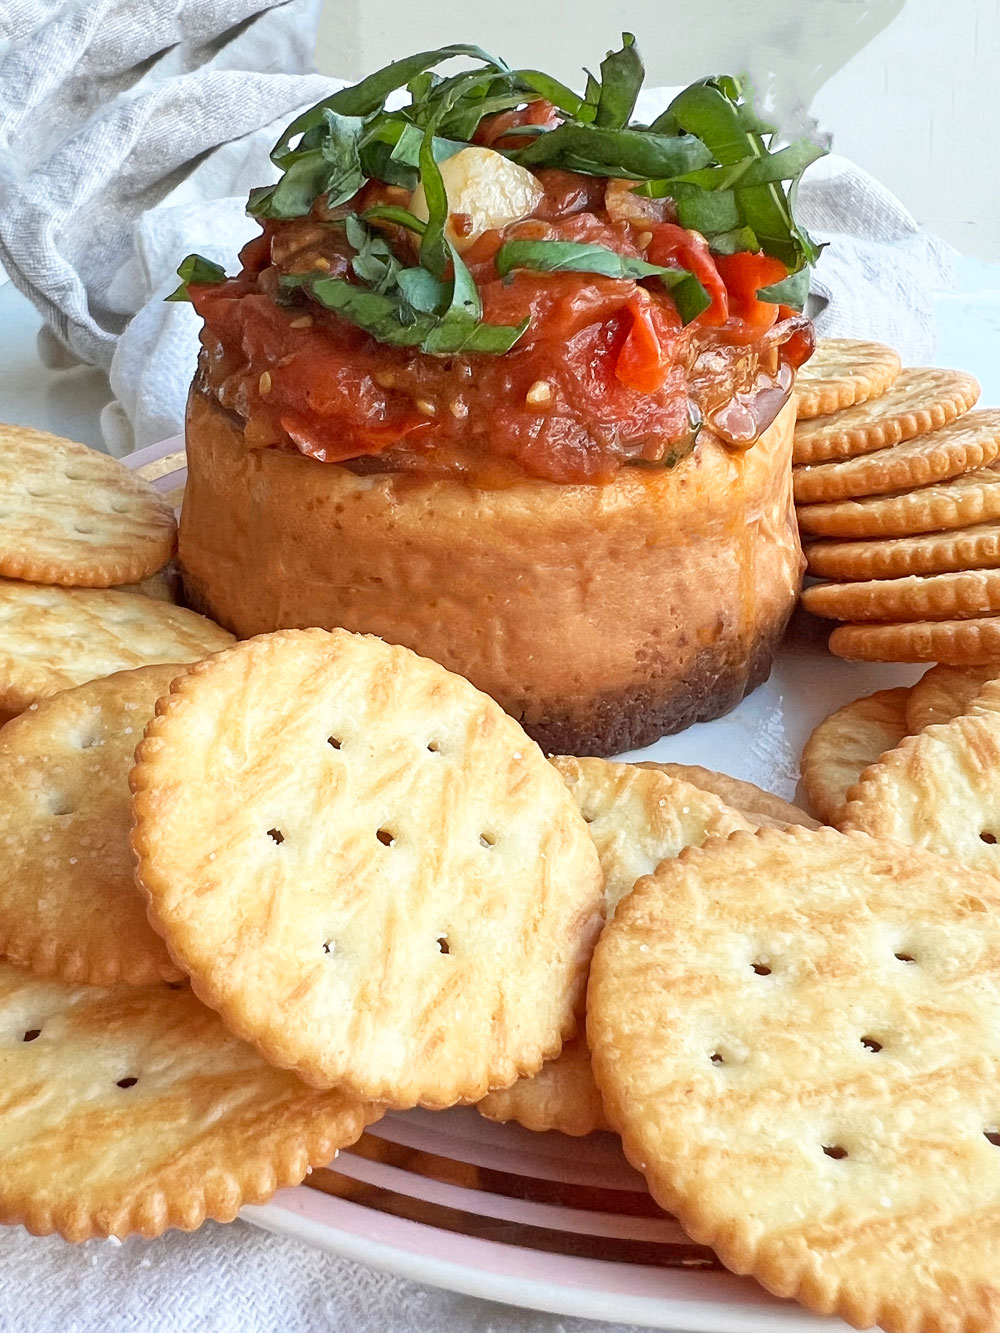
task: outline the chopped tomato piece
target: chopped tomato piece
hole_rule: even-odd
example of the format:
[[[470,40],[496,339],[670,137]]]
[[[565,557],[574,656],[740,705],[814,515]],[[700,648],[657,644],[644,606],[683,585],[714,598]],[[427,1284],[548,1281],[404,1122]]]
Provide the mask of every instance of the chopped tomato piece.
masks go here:
[[[727,289],[716,263],[722,256],[712,256],[707,240],[698,233],[670,222],[651,225],[652,238],[646,250],[646,258],[651,263],[666,267],[676,265],[694,274],[702,284],[711,299],[711,305],[693,322],[708,327],[717,327],[725,324],[729,314]]]
[[[663,387],[673,360],[661,343],[655,324],[650,299],[643,293],[637,292],[627,304],[626,309],[631,315],[632,322],[615,364],[615,376],[621,382],[642,393],[651,394],[657,392]]]
[[[745,335],[747,342],[762,336],[779,318],[779,305],[758,300],[757,293],[760,289],[780,281],[787,276],[788,270],[782,261],[759,252],[738,252],[734,254],[715,256],[716,264],[728,291],[730,315],[735,319],[743,321]]]

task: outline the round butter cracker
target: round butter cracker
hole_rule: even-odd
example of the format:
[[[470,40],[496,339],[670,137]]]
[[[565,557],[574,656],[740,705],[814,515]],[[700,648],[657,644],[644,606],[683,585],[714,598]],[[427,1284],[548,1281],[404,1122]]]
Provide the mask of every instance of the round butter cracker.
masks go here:
[[[1000,568],[1000,521],[960,529],[881,540],[806,542],[803,547],[808,573],[816,577],[838,580],[894,579],[915,575],[928,575],[986,568]]]
[[[233,636],[208,619],[189,610],[139,594],[101,589],[65,588],[0,579],[0,710],[18,713],[36,701],[98,677],[144,665],[198,660],[233,643]]]
[[[1000,453],[1000,409],[984,409],[967,413],[945,426],[871,453],[835,462],[823,462],[793,468],[793,491],[796,505],[883,494],[930,485],[991,464]]]
[[[0,1074],[4,1111],[0,1121],[0,1222],[21,1224],[38,1236],[55,1232],[72,1241],[136,1233],[152,1238],[173,1227],[191,1231],[208,1218],[230,1222],[244,1204],[265,1202],[279,1188],[300,1183],[310,1167],[325,1165],[381,1113],[341,1092],[316,1092],[291,1074],[268,1065],[183,986],[72,987],[0,961]]]
[[[668,762],[641,761],[636,766],[654,769],[716,795],[729,806],[741,812],[750,822],[759,827],[786,828],[790,823],[810,828],[820,827],[820,823],[802,809],[749,782],[696,765],[690,765]]]
[[[934,368],[910,368],[902,371],[887,390],[878,397],[830,414],[800,421],[795,430],[792,461],[797,464],[812,464],[870,454],[935,430],[953,421],[974,406],[980,394],[980,386],[973,376],[963,371]]]
[[[798,421],[826,415],[880,396],[887,390],[900,373],[901,359],[894,349],[876,342],[845,338],[818,339],[813,356],[797,371],[795,387]]]
[[[0,576],[67,586],[103,587],[141,582],[168,563],[176,543],[176,524],[172,510],[151,485],[115,459],[83,445],[29,428],[0,425]]]
[[[60,693],[28,709],[0,733],[0,954],[45,976],[106,987],[121,981],[140,984],[183,977],[147,920],[144,900],[136,889],[130,845],[131,801],[128,778],[135,750],[158,699],[185,668],[161,664],[116,674]]]
[[[810,805],[828,825],[838,825],[844,811],[846,796],[864,770],[884,753],[896,747],[907,734],[907,704],[909,691],[905,686],[881,691],[855,700],[832,713],[815,727],[802,751],[801,766],[803,787]]]
[[[717,839],[665,863],[624,901],[595,950],[588,1001],[588,1040],[607,1115],[660,1206],[674,1214],[695,1241],[712,1246],[726,1266],[819,1313],[840,1315],[858,1328],[876,1324],[891,1333],[995,1329],[1000,1299],[995,1243],[1000,1225],[1000,886],[993,878],[924,852],[854,834],[792,829]]]
[[[149,900],[150,917],[200,997],[275,1064],[293,1069],[314,1086],[342,1086],[358,1096],[400,1107],[471,1102],[536,1070],[573,1034],[593,944],[603,922],[603,884],[597,852],[564,781],[512,718],[465,680],[399,646],[345,632],[313,629],[259,636],[192,668],[159,704],[132,771],[138,882]]]
[[[1000,713],[983,708],[959,716],[945,724],[932,726],[902,743],[866,770],[849,793],[842,826],[929,850],[1000,877]]]
[[[989,664],[1000,660],[1000,616],[994,615],[968,619],[919,621],[905,623],[888,623],[864,622],[839,625],[830,635],[828,647],[834,655],[853,661],[910,662],[933,662],[961,666]]]
[[[864,538],[896,538],[966,527],[1000,519],[1000,473],[992,467],[972,469],[938,482],[885,494],[799,505],[796,512],[802,533],[818,536],[849,539]]]
[[[754,826],[713,794],[648,766],[615,763],[596,758],[557,757],[551,761],[563,777],[589,827],[599,854],[604,879],[606,916],[610,919],[621,899],[629,893],[637,880],[654,869],[664,858],[676,856],[686,846]],[[576,1137],[607,1127],[598,1091],[594,1084],[585,1040],[578,1036],[533,1077],[520,1079],[508,1088],[489,1094],[476,1108],[487,1118],[500,1122],[515,1121],[534,1131],[556,1130]]]
[[[854,582],[818,583],[804,588],[801,597],[806,611],[823,618],[850,621],[906,622],[917,620],[945,620],[962,619],[1000,612],[1000,569],[976,569],[940,574]]]

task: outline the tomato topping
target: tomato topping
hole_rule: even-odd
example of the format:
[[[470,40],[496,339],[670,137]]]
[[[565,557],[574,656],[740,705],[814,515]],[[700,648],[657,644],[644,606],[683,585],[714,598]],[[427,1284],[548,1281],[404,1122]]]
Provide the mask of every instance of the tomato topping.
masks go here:
[[[381,342],[281,281],[284,276],[318,271],[353,282],[353,253],[340,216],[318,207],[309,218],[267,222],[264,234],[244,248],[242,274],[217,285],[191,287],[192,301],[205,322],[199,382],[243,420],[246,446],[292,448],[321,461],[356,469],[468,478],[484,488],[511,484],[526,476],[562,483],[604,483],[629,463],[670,465],[692,447],[699,419],[735,448],[750,445],[788,398],[792,368],[809,354],[808,322],[796,315],[775,326],[779,308],[757,300],[757,289],[784,276],[784,267],[760,255],[713,256],[701,235],[635,211],[621,190],[608,192],[605,180],[552,169],[540,174],[546,196],[532,217],[483,233],[463,256],[479,292],[486,324],[529,326],[508,353],[438,356]],[[616,278],[588,272],[518,269],[502,280],[495,267],[496,250],[506,239],[571,241],[694,272],[707,290],[712,305],[688,326],[682,324],[670,293],[657,279]],[[416,239],[396,226],[384,233],[404,264],[416,263]],[[397,200],[388,187],[370,187],[353,207]]]
[[[733,329],[739,340],[750,342],[766,333],[779,317],[779,306],[773,303],[757,300],[757,292],[762,288],[778,282],[787,276],[788,269],[780,260],[759,252],[739,252],[732,255],[716,255],[716,263],[729,295],[729,309],[732,320],[740,322]]]
[[[711,303],[696,321],[704,327],[719,327],[726,323],[729,313],[727,289],[717,266],[718,256],[713,256],[705,239],[698,233],[671,223],[659,223],[651,226],[652,237],[646,250],[646,257],[649,262],[665,267],[676,266],[687,270],[696,276],[710,297]]]
[[[662,388],[670,369],[671,361],[659,339],[651,303],[645,292],[637,292],[626,307],[631,316],[631,326],[619,352],[615,367],[615,374],[618,380],[642,393],[649,394],[656,393]]]

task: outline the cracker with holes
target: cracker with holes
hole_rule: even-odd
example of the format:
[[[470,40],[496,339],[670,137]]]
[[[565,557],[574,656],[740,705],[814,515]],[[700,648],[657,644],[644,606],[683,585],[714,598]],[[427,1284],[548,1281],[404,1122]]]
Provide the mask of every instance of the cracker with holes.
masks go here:
[[[795,464],[811,464],[869,454],[934,431],[957,419],[974,406],[979,396],[980,386],[973,376],[963,371],[934,368],[909,368],[902,371],[887,390],[877,397],[829,414],[800,421],[795,428],[793,458]]]
[[[968,570],[1000,568],[1000,523],[994,522],[954,530],[874,541],[822,541],[803,544],[808,572],[813,576],[840,580],[896,579],[912,575],[940,574]]]
[[[844,338],[818,339],[812,358],[796,372],[797,419],[804,420],[826,415],[878,397],[890,387],[900,373],[901,361],[895,350],[885,345],[869,341]]]
[[[0,1222],[22,1224],[35,1234],[58,1233],[75,1242],[97,1236],[158,1235],[172,1226],[191,1231],[207,1219],[231,1221],[244,1203],[264,1203],[278,1188],[299,1183],[310,1167],[327,1163],[380,1115],[379,1110],[338,1091],[320,1092],[306,1087],[293,1074],[271,1067],[247,1044],[230,1034],[216,1015],[198,1002],[187,987],[72,987],[0,961],[0,1078],[5,1113],[0,1118]]]
[[[972,569],[958,572],[838,583],[817,583],[803,589],[801,598],[803,607],[813,615],[830,619],[903,623],[921,620],[946,620],[972,618],[1000,612],[1000,569]]]
[[[930,662],[960,666],[984,665],[1000,661],[1000,614],[951,620],[928,620],[897,623],[860,622],[839,625],[829,636],[829,650],[836,656],[855,661],[906,662]]]
[[[177,681],[149,725],[132,774],[138,882],[148,897],[151,919],[201,998],[274,1063],[294,1069],[315,1086],[340,1086],[395,1107],[469,1102],[536,1070],[573,1034],[591,952],[603,919],[602,876],[593,840],[560,776],[512,719],[468,682],[400,647],[343,631],[304,630],[262,635],[201,664]]]
[[[615,763],[596,758],[561,757],[551,760],[562,775],[587,822],[599,854],[604,877],[606,913],[609,919],[640,877],[652,871],[664,858],[677,856],[685,846],[702,843],[707,838],[754,826],[710,792],[646,766]],[[534,1077],[521,1079],[510,1087],[490,1094],[477,1107],[486,1118],[505,1122],[513,1120],[536,1132],[553,1129],[575,1136],[607,1128],[590,1069],[586,1045],[581,1037],[569,1044]]]
[[[1000,713],[972,705],[972,710],[943,725],[929,727],[918,736],[909,738],[870,767],[848,794],[842,826],[937,852],[998,876],[1000,870]]]
[[[135,749],[160,697],[184,668],[165,664],[116,674],[58,694],[23,713],[0,733],[0,954],[37,972],[67,981],[106,986],[121,981],[137,984],[182,976],[146,919],[145,902],[135,887],[130,846],[130,795],[128,777]]]
[[[1000,888],[993,878],[932,855],[855,834],[794,829],[733,836],[684,853],[638,884],[605,931],[593,958],[587,1032],[608,1117],[660,1205],[676,1215],[694,1240],[712,1246],[726,1265],[817,1311],[898,1333],[921,1329],[992,1329],[997,1316],[996,1240],[1000,1227]]]
[[[800,505],[797,514],[800,530],[811,535],[839,538],[896,538],[967,527],[1000,519],[1000,473],[992,467],[973,469],[943,481],[887,494]]]
[[[981,469],[993,463],[1000,454],[1000,409],[987,409],[965,414],[947,425],[873,452],[837,461],[798,466],[793,469],[793,492],[797,506],[890,493],[910,488],[929,486],[958,476],[971,469]]]
[[[941,665],[932,667],[911,687],[906,706],[907,731],[915,735],[929,726],[946,724],[969,709],[987,683],[1000,676],[1000,661],[976,667],[960,667]]]
[[[69,589],[0,579],[0,710],[18,712],[39,700],[76,685],[123,670],[151,664],[196,661],[233,643],[233,636],[208,619],[189,610],[139,594],[99,589]]]
[[[827,824],[838,824],[844,812],[847,794],[864,771],[887,751],[895,749],[907,734],[907,707],[909,692],[906,686],[882,691],[855,700],[832,713],[815,727],[804,747],[801,760],[802,783],[809,803]]]
[[[810,828],[820,827],[819,822],[797,806],[749,782],[696,765],[689,765],[671,762],[640,761],[638,767],[654,769],[716,795],[729,806],[737,810],[755,825],[765,827],[785,828],[791,823]]]
[[[104,587],[141,581],[159,570],[170,558],[177,540],[174,513],[149,484],[112,457],[71,441],[23,427],[0,425],[0,576],[70,586]]]

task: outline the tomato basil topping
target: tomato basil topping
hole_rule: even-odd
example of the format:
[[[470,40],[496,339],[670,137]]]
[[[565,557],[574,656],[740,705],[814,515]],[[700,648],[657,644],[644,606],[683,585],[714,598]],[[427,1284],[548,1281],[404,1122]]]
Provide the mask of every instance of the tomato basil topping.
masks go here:
[[[750,445],[787,399],[795,369],[812,351],[811,325],[800,313],[817,248],[793,220],[790,199],[801,171],[823,151],[806,140],[774,149],[774,128],[759,119],[733,78],[712,78],[687,89],[648,127],[631,120],[644,70],[628,34],[620,51],[610,53],[581,97],[540,71],[514,70],[475,47],[450,47],[405,59],[320,103],[288,127],[271,156],[282,173],[276,185],[252,193],[248,210],[263,222],[263,234],[244,248],[236,278],[196,255],[183,262],[177,299],[191,299],[204,321],[200,384],[243,420],[250,447],[284,447],[362,471],[414,471],[500,485],[524,475],[564,482],[606,482],[624,465],[670,466],[690,450],[703,423],[736,449]],[[478,67],[445,79],[434,67],[459,55]],[[389,112],[386,97],[404,86],[411,101]]]

